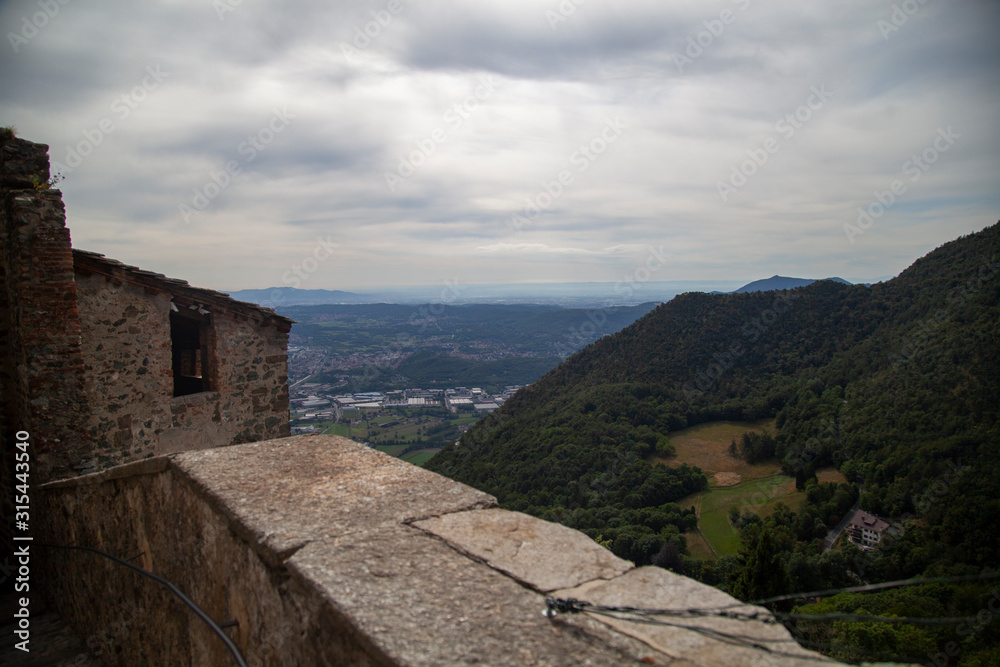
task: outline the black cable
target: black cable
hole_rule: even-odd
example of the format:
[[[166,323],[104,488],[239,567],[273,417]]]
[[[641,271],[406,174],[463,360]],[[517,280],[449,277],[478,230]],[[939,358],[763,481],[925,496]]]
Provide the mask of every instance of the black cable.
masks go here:
[[[773,655],[826,662],[835,662],[831,658],[820,655],[807,655],[791,653],[773,648],[767,644],[799,644],[795,638],[782,639],[778,638],[768,639],[733,633],[702,626],[671,622],[662,619],[646,618],[641,614],[639,618],[617,616],[615,612],[626,613],[627,608],[604,607],[576,600],[567,600],[549,597],[547,601],[548,606],[545,613],[546,617],[553,618],[558,611],[569,613],[586,612],[628,622],[651,625],[674,627],[695,632],[728,644],[759,650]],[[649,612],[650,616],[657,612],[666,611],[674,615],[685,614],[688,610],[635,610]],[[706,616],[709,614],[695,614],[699,616]]]
[[[938,583],[958,583],[972,581],[979,581],[1000,578],[1000,572],[993,572],[984,574],[925,578],[917,578],[851,587],[777,596],[715,608],[718,609],[746,605],[761,605],[775,602],[795,600],[810,597],[826,597],[845,592],[868,592],[904,586]]]
[[[976,622],[976,617],[911,617],[864,615],[842,612],[835,612],[823,614],[808,614],[775,612],[775,616],[779,619],[784,620],[831,621],[874,622],[935,626],[958,625],[965,623],[972,623]]]
[[[775,624],[782,620],[879,622],[921,625],[957,625],[975,622],[976,617],[910,617],[867,615],[839,612],[823,614],[810,614],[775,612],[758,612],[748,613],[711,609],[694,608],[682,609],[652,609],[595,605],[573,599],[553,599],[551,604],[547,606],[546,616],[552,617],[556,612],[569,613],[587,612],[602,614],[625,614],[626,619],[615,615],[615,619],[639,621],[635,617],[663,616],[684,618],[703,617],[725,618],[742,621],[757,621],[767,624]]]
[[[768,603],[812,597],[824,597],[845,592],[868,592],[897,587],[938,583],[953,583],[1000,578],[1000,572],[975,575],[908,579],[869,585],[777,596],[748,602],[738,602],[723,606],[676,609],[661,609],[603,606],[573,599],[547,598],[545,615],[551,617],[557,613],[600,612],[611,612],[641,616],[678,616],[682,617],[715,616],[739,620],[775,623],[779,619],[812,620],[816,621],[834,620],[872,621],[894,623],[909,623],[925,625],[951,625],[974,621],[975,617],[942,618],[881,616],[861,615],[837,612],[828,614],[792,614],[780,612],[734,612],[726,610],[746,606],[760,606]]]
[[[572,613],[585,612],[601,613],[605,612],[627,614],[639,616],[714,617],[730,618],[737,620],[755,620],[765,623],[774,624],[778,622],[770,612],[760,611],[749,613],[710,609],[691,608],[681,609],[654,609],[619,606],[608,606],[598,605],[574,599],[562,599],[549,597],[546,601],[547,607],[545,615],[551,618],[557,613]]]
[[[869,585],[778,596],[747,602],[738,602],[724,606],[675,609],[659,609],[597,605],[572,598],[567,599],[551,597],[546,598],[545,616],[552,619],[559,613],[590,613],[629,622],[684,628],[720,639],[783,655],[792,655],[776,651],[760,642],[794,642],[801,645],[802,640],[764,640],[681,623],[669,622],[658,617],[688,618],[705,617],[716,617],[742,621],[755,621],[775,625],[779,620],[806,621],[842,621],[904,623],[916,625],[954,625],[975,621],[975,617],[947,618],[876,616],[837,612],[825,614],[800,614],[758,611],[754,612],[727,611],[736,607],[753,606],[808,597],[825,597],[845,592],[868,592],[898,587],[940,583],[956,583],[1000,578],[1000,572],[975,575],[908,579]],[[837,650],[846,650],[861,654],[865,652],[845,647]]]
[[[85,546],[60,545],[41,543],[34,543],[40,546],[52,548],[88,551],[109,559],[155,581],[165,587],[183,602],[204,622],[209,626],[212,630],[225,644],[239,667],[248,667],[244,658],[230,637],[206,613],[171,582],[151,572],[122,559],[94,548]]]

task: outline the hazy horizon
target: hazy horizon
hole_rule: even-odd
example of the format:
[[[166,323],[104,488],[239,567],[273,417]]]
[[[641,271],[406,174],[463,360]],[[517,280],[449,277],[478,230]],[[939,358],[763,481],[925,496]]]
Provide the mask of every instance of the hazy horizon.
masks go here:
[[[464,284],[451,282],[439,285],[419,285],[351,290],[306,289],[297,294],[298,288],[270,288],[239,290],[222,290],[241,300],[247,300],[272,308],[319,305],[356,305],[380,303],[407,305],[430,303],[449,305],[493,304],[502,305],[519,305],[527,304],[585,308],[601,308],[636,305],[649,302],[665,302],[684,292],[732,292],[754,281],[664,281],[604,283],[600,282],[576,283]],[[347,295],[335,301],[323,301],[306,298],[311,295],[320,298],[319,292],[342,292]],[[292,298],[277,290],[293,290]],[[873,283],[879,280],[872,280],[858,283]]]

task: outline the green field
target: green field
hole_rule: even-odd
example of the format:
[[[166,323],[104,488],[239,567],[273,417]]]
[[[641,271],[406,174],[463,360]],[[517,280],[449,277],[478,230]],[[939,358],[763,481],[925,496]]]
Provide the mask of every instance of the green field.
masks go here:
[[[738,533],[728,520],[729,509],[735,507],[742,513],[748,511],[764,516],[768,514],[779,501],[795,509],[806,494],[795,490],[794,479],[786,475],[778,474],[770,477],[742,483],[734,486],[713,488],[688,497],[679,502],[683,507],[694,504],[699,518],[699,530],[718,556],[737,553],[740,545]]]
[[[806,493],[795,490],[794,479],[781,473],[777,458],[751,465],[730,455],[728,449],[731,442],[749,431],[775,433],[775,426],[773,418],[754,422],[739,422],[723,421],[701,424],[669,434],[669,439],[676,451],[675,457],[651,459],[655,463],[677,466],[683,463],[700,467],[709,478],[709,489],[677,501],[682,508],[694,505],[698,515],[698,532],[688,536],[689,550],[694,557],[712,559],[737,552],[740,546],[738,533],[729,520],[730,508],[736,507],[740,513],[751,512],[763,517],[771,513],[777,503],[782,502],[796,511]],[[830,468],[816,472],[820,482],[843,482],[844,478],[836,469]]]
[[[325,433],[349,438],[361,442],[370,442],[376,445],[389,441],[406,442],[413,442],[424,437],[427,432],[433,428],[447,423],[456,425],[465,421],[453,418],[445,420],[438,418],[423,418],[419,423],[405,424],[410,415],[389,415],[375,416],[355,424],[337,423],[326,429]]]
[[[367,428],[362,425],[359,427],[352,427],[345,424],[333,423],[322,433],[332,435],[336,435],[356,440],[363,441],[367,440]]]
[[[440,448],[433,448],[431,449],[424,449],[411,452],[402,456],[401,459],[418,466],[422,466],[440,450]]]
[[[470,426],[480,419],[481,415],[465,413],[461,414],[445,413],[446,416],[428,414],[426,410],[396,410],[392,414],[381,413],[354,424],[326,422],[324,434],[337,435],[372,445],[379,451],[417,465],[422,466],[447,443],[460,436],[457,427]],[[420,423],[408,424],[402,423],[413,416],[420,419]],[[423,444],[422,448],[403,454],[409,446]],[[400,444],[388,444],[393,441]]]
[[[667,458],[653,457],[651,462],[674,466],[684,463],[701,468],[708,476],[710,486],[728,486],[740,482],[769,477],[780,471],[780,465],[774,459],[751,465],[730,455],[728,451],[730,443],[747,432],[762,432],[775,433],[774,419],[766,419],[755,422],[738,422],[722,421],[701,424],[670,433],[668,437],[675,450],[675,456]]]
[[[697,536],[688,536],[689,548],[694,556],[706,559],[736,553],[740,546],[738,533],[729,520],[729,510],[734,507],[741,513],[751,512],[763,517],[768,516],[779,502],[796,511],[805,497],[805,492],[796,490],[793,478],[783,474],[777,474],[766,478],[746,482],[733,486],[712,488],[687,497],[677,502],[682,507],[694,506],[698,515],[699,532],[705,544],[701,544]],[[819,482],[845,482],[843,475],[835,469],[827,468],[816,472]]]
[[[689,555],[702,560],[715,560],[717,556],[708,543],[699,529],[695,529],[694,531],[685,533]]]

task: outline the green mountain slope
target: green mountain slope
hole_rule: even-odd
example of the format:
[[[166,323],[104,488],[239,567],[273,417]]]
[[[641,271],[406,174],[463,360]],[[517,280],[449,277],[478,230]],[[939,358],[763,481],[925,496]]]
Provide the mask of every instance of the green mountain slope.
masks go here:
[[[614,536],[614,551],[642,563],[692,521],[673,504],[704,484],[700,471],[649,465],[645,460],[652,452],[668,450],[667,433],[687,426],[722,419],[778,418],[777,452],[785,472],[805,479],[818,466],[833,464],[866,490],[862,506],[889,517],[914,520],[912,529],[891,548],[866,562],[867,577],[878,571],[906,576],[957,566],[977,568],[1000,566],[1000,427],[1000,224],[942,246],[889,282],[868,286],[822,281],[791,291],[736,294],[684,294],[662,305],[621,332],[596,341],[528,387],[429,462],[427,467],[497,495],[504,506],[557,520],[595,535]]]

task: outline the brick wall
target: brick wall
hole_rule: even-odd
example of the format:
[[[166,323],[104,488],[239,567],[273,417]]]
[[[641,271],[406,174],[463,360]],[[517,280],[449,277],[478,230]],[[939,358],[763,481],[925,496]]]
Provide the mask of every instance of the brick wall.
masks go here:
[[[3,349],[2,375],[5,453],[9,452],[14,431],[27,429],[32,437],[33,476],[47,478],[73,475],[73,465],[87,445],[77,428],[88,412],[83,397],[82,358],[71,245],[61,194],[56,190],[35,191],[27,179],[32,175],[48,178],[47,146],[4,137],[0,141],[0,151],[3,155],[3,285]]]

